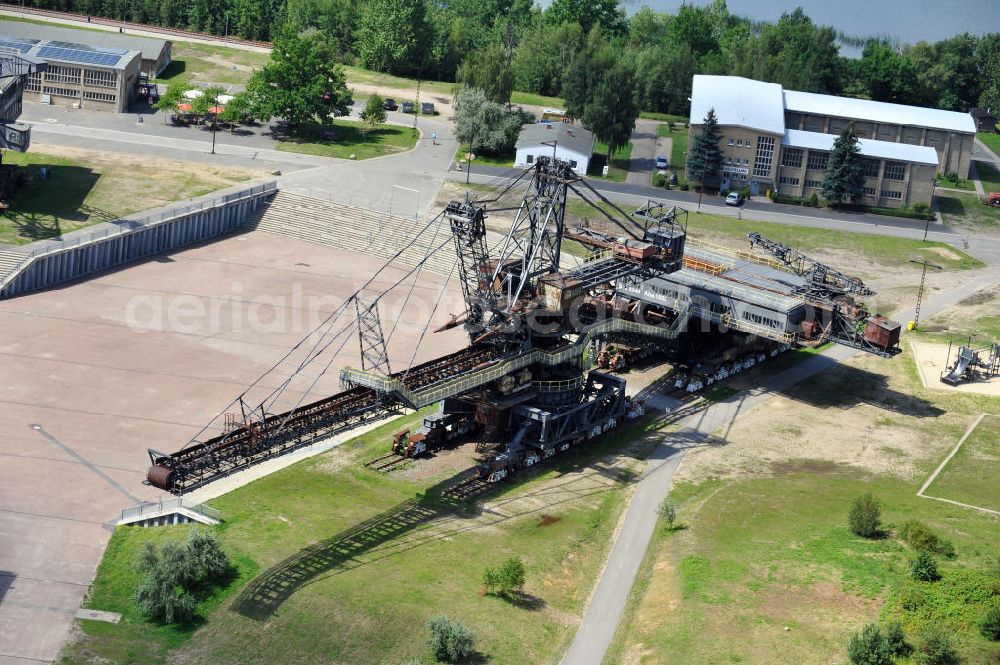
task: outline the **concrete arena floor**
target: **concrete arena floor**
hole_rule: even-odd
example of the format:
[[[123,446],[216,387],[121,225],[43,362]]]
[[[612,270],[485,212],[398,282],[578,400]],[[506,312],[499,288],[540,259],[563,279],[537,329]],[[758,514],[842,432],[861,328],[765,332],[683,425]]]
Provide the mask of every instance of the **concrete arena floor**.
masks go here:
[[[310,318],[328,312],[359,287],[383,261],[261,232],[253,232],[156,258],[60,288],[0,302],[0,665],[46,662],[56,658],[123,506],[162,494],[143,484],[148,446],[169,452],[181,446],[311,329]],[[413,292],[402,321],[425,321],[445,279],[427,272]],[[319,375],[314,398],[339,391],[338,372],[343,363],[358,366],[359,346],[354,335],[325,374],[308,371],[308,381]],[[424,327],[400,324],[388,351],[395,370],[405,368]],[[427,334],[416,357],[419,363],[466,345],[460,328],[443,333]],[[460,308],[459,286],[453,280],[434,320],[441,323]],[[387,297],[382,312],[386,335],[407,291]],[[385,289],[403,273],[395,271],[372,287]],[[161,323],[155,322],[156,307],[165,314]],[[278,380],[270,379],[262,385],[269,390]],[[304,390],[302,379],[293,386]]]

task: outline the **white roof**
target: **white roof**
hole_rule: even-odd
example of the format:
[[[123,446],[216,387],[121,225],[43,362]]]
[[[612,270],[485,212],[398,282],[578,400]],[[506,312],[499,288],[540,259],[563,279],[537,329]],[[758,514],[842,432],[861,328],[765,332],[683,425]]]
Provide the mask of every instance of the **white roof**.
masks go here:
[[[784,102],[782,96],[782,88],[779,84],[769,83],[739,77],[704,75],[694,75],[691,99],[690,125],[701,125],[709,110],[714,109],[720,125],[737,125],[777,134],[784,133]]]
[[[811,113],[828,116],[931,128],[970,133],[976,133],[975,122],[969,114],[943,110],[804,92],[784,90],[784,107],[789,111]]]
[[[937,166],[939,162],[936,150],[931,147],[859,138],[860,153],[868,157],[879,158],[932,165]],[[837,135],[791,129],[786,131],[782,139],[782,144],[790,147],[803,148],[813,150],[831,151]]]
[[[188,90],[184,92],[184,97],[188,99],[194,100],[200,97],[204,94],[202,90],[196,89],[191,89],[193,90]]]

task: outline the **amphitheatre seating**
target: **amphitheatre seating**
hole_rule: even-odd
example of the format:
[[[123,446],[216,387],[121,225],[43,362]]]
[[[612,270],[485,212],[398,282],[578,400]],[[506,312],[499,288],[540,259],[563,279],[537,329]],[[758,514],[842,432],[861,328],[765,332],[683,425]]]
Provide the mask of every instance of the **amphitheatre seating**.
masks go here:
[[[272,201],[266,206],[250,215],[245,225],[249,228],[256,229],[385,259],[392,258],[428,223],[381,212],[279,190]],[[412,268],[425,258],[429,247],[445,244],[426,261],[424,268],[445,276],[451,272],[456,259],[447,222],[429,228],[397,257],[393,264],[404,269]]]

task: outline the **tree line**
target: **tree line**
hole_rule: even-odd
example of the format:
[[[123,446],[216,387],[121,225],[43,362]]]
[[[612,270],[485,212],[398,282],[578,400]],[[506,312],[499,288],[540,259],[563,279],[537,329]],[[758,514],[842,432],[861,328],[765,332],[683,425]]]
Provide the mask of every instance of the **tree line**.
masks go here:
[[[793,90],[869,97],[876,100],[965,111],[973,105],[1000,109],[1000,32],[980,37],[964,34],[936,42],[900,46],[885,39],[865,38],[862,58],[841,57],[838,46],[846,39],[832,28],[815,24],[800,8],[785,14],[774,24],[731,15],[724,0],[703,7],[684,5],[674,16],[644,7],[628,18],[619,0],[554,0],[544,10],[529,0],[32,0],[34,6],[258,40],[274,40],[284,31],[317,30],[337,61],[396,74],[448,81],[475,78],[491,81],[488,97],[505,104],[511,90],[571,98],[578,94],[580,60],[592,60],[602,50],[628,78],[636,102],[642,110],[676,114],[688,113],[691,79],[694,73],[738,75],[778,83]]]

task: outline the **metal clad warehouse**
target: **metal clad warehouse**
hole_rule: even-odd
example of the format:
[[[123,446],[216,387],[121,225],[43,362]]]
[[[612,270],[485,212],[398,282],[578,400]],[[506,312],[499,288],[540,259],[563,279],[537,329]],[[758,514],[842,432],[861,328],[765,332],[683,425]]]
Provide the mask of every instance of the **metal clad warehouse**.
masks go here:
[[[149,78],[156,78],[171,61],[172,51],[172,42],[167,40],[94,30],[86,30],[5,20],[0,17],[0,36],[11,38],[80,43],[93,47],[137,51],[141,53],[140,71]]]
[[[4,36],[0,34],[0,52],[25,54],[46,62],[48,66],[46,72],[31,74],[25,83],[24,96],[26,100],[80,108],[124,112],[129,110],[140,74],[141,53],[136,50],[98,47],[77,43]]]

